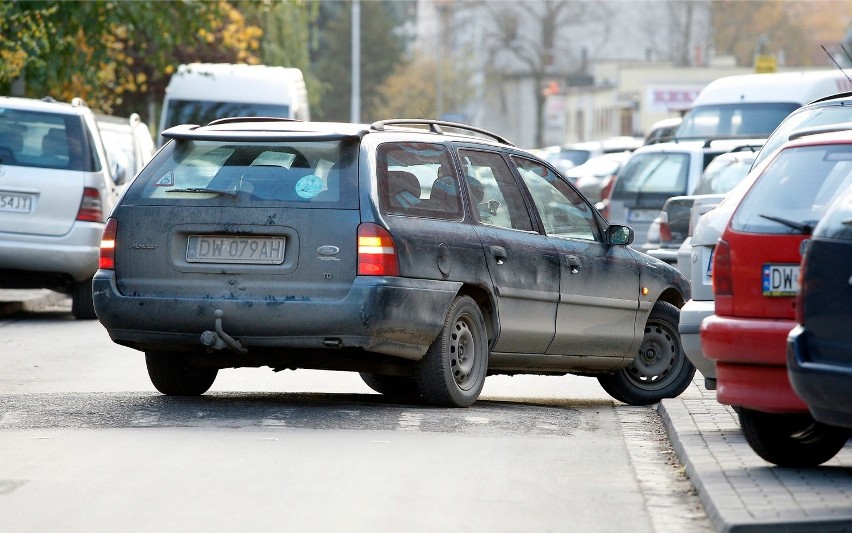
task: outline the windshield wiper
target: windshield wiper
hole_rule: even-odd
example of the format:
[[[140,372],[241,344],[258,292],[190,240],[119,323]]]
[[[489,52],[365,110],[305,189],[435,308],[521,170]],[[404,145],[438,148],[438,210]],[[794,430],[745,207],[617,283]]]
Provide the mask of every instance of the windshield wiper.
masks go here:
[[[202,193],[224,195],[232,198],[236,200],[240,200],[240,196],[238,192],[234,191],[198,187],[194,188],[167,189],[166,193]]]
[[[796,230],[804,234],[808,235],[812,233],[815,226],[806,222],[802,223],[784,218],[761,214],[758,214],[759,217],[776,222]]]

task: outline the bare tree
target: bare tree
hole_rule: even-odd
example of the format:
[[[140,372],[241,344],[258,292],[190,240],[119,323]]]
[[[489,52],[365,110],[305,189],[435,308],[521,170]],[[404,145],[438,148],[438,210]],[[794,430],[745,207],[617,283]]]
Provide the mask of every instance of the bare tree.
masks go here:
[[[605,35],[608,30],[609,7],[604,3],[578,0],[523,0],[512,2],[481,2],[490,20],[486,34],[486,38],[492,58],[491,65],[505,65],[497,72],[504,77],[525,78],[531,79],[535,102],[536,124],[535,142],[539,146],[543,144],[544,114],[546,97],[545,86],[548,81],[556,81],[566,85],[570,79],[580,74],[586,74],[587,58],[584,51],[571,48],[571,30],[593,24],[599,24],[601,35]]]

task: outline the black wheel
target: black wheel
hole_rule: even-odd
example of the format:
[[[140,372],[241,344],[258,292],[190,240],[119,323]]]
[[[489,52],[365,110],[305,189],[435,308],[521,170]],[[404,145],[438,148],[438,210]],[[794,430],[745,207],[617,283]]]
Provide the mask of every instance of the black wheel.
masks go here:
[[[835,456],[844,446],[850,434],[844,429],[822,424],[816,421],[808,413],[782,414],[774,414],[739,408],[738,414],[741,427],[744,435],[751,448],[763,459],[779,466],[788,467],[812,467],[820,465]]]
[[[182,354],[163,352],[146,352],[146,363],[150,379],[152,383],[158,391],[166,395],[185,396],[195,396],[203,394],[211,387],[218,373],[218,368],[212,368],[193,366],[187,363],[186,359]]]
[[[92,279],[73,284],[71,293],[72,301],[72,315],[79,320],[86,320],[97,319],[94,307],[92,289]]]
[[[361,372],[359,374],[363,381],[373,390],[386,396],[399,399],[411,401],[418,399],[420,395],[416,379],[412,377],[384,375],[380,374]]]
[[[599,376],[598,380],[605,391],[618,400],[631,405],[650,405],[663,399],[677,397],[686,389],[693,379],[696,369],[686,357],[678,335],[679,311],[674,305],[665,302],[657,302],[653,308],[645,325],[643,340],[636,358],[629,366],[615,373]]]
[[[472,298],[465,296],[459,296],[452,302],[447,313],[442,331],[430,347],[417,369],[416,376],[417,384],[424,401],[433,405],[456,407],[466,407],[471,405],[477,400],[484,384],[488,363],[488,340],[481,311]]]

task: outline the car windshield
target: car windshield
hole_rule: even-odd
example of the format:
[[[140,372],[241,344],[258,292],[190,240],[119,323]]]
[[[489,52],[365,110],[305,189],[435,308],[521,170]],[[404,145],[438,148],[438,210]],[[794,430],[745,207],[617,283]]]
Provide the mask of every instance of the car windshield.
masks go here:
[[[752,164],[752,169],[787,142],[791,133],[800,129],[844,123],[852,121],[852,106],[846,105],[826,105],[815,107],[804,107],[793,113],[779,125],[767,140]]]
[[[772,234],[795,233],[810,233],[837,192],[852,184],[852,144],[795,147],[784,149],[769,164],[741,202],[731,221],[731,227],[737,231]]]
[[[289,117],[289,105],[264,104],[249,102],[231,102],[176,100],[170,100],[168,104],[166,123],[164,129],[181,124],[190,124],[205,125],[214,120],[222,118],[233,117]]]
[[[723,137],[749,137],[764,138],[769,136],[773,131],[789,114],[800,106],[795,103],[752,103],[750,104],[734,104],[698,106],[690,110],[677,130],[675,137],[679,139]]]
[[[670,196],[684,194],[686,189],[690,158],[688,153],[676,152],[654,152],[650,153],[637,154],[630,158],[618,176],[613,195],[618,196],[622,193],[661,193]]]
[[[750,170],[754,154],[727,157],[723,155],[716,158],[709,164],[699,179],[693,194],[720,194],[727,193],[743,180]]]
[[[143,171],[128,190],[127,201],[154,204],[174,202],[199,202],[219,204],[238,201],[285,203],[299,204],[308,207],[357,207],[356,167],[357,140],[346,139],[330,141],[265,142],[172,141]]]

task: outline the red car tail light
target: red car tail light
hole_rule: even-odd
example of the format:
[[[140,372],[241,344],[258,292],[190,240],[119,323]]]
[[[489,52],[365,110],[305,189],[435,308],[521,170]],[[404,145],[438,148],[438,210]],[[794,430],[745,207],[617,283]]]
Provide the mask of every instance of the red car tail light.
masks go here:
[[[363,223],[358,228],[358,275],[369,276],[399,276],[398,258],[392,236],[387,229],[372,223]]]
[[[76,220],[81,221],[99,222],[103,221],[103,209],[99,191],[97,189],[86,187],[83,192],[83,196],[81,201]]]
[[[715,247],[713,254],[712,277],[716,311],[716,315],[731,315],[733,308],[733,279],[732,274],[731,251],[729,243],[725,240],[719,239]]]
[[[115,266],[115,242],[117,230],[117,220],[111,217],[107,222],[103,233],[100,245],[100,250],[99,269],[114,270]]]
[[[668,243],[672,241],[672,236],[668,218],[668,212],[662,211],[659,216],[659,223],[660,243]]]

